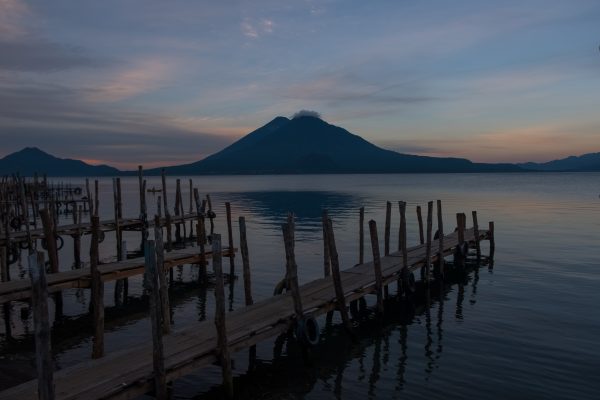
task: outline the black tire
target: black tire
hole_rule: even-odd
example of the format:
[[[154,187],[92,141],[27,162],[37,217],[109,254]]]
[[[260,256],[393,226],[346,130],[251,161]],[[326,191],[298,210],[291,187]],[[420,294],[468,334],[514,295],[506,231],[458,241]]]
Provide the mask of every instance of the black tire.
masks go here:
[[[82,189],[80,187],[76,187],[74,190],[74,194],[77,195],[81,195],[82,193]]]
[[[19,245],[20,249],[25,250],[29,249],[29,245],[27,241],[22,241],[18,243],[20,244]]]
[[[105,232],[101,230],[99,232],[98,243],[102,243],[105,239]]]
[[[9,265],[16,263],[19,260],[20,256],[20,251],[18,245],[14,242],[9,249],[8,262]]]
[[[416,281],[413,273],[406,271],[408,272],[404,274],[402,282],[403,290],[406,295],[414,294],[416,291]]]
[[[10,220],[10,225],[14,230],[18,230],[21,226],[22,224],[22,219],[19,217],[15,217]]]
[[[303,343],[308,345],[313,346],[319,343],[320,335],[320,330],[316,319],[311,317],[304,319],[302,319],[297,322],[295,334],[297,340]]]

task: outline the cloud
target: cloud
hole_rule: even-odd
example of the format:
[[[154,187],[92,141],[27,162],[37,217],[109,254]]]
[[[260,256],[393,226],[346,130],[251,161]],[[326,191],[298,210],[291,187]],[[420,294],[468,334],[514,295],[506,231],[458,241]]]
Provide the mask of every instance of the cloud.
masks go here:
[[[302,117],[310,117],[317,118],[321,119],[321,115],[320,113],[316,111],[306,110],[300,110],[293,115],[292,119],[294,119]]]
[[[264,18],[259,20],[248,18],[244,18],[240,25],[241,30],[243,35],[247,37],[252,39],[256,39],[265,34],[269,34],[273,33],[275,25],[274,21],[269,19]]]
[[[97,62],[86,56],[81,48],[65,46],[38,38],[31,36],[22,36],[18,38],[10,40],[4,40],[0,39],[0,70],[26,72],[50,72],[77,67],[87,67],[97,65]]]
[[[19,0],[0,0],[0,37],[5,39],[17,37],[25,33],[25,29],[21,25],[24,16],[29,13],[29,10],[25,3]]]
[[[173,64],[161,60],[151,59],[136,62],[133,66],[128,67],[112,76],[98,86],[94,90],[88,97],[89,100],[101,102],[114,102],[133,97],[159,88],[165,84],[168,79],[173,76]]]

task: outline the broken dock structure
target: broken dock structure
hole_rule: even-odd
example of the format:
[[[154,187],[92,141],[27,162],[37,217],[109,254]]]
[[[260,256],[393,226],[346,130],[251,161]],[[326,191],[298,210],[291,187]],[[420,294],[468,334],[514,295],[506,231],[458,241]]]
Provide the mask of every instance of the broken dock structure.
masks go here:
[[[42,253],[34,253],[29,257],[30,283],[36,315],[36,347],[38,378],[0,392],[0,400],[18,398],[63,399],[129,399],[148,392],[160,399],[167,399],[167,383],[203,367],[218,363],[222,369],[224,390],[228,397],[234,397],[231,361],[231,354],[248,348],[251,352],[256,344],[291,331],[303,345],[309,346],[318,340],[319,330],[316,317],[338,311],[345,329],[352,335],[353,327],[348,311],[363,305],[365,296],[376,295],[376,313],[385,313],[384,300],[395,286],[398,297],[408,299],[415,294],[417,284],[427,290],[434,280],[443,281],[447,272],[464,269],[467,258],[472,257],[477,263],[486,258],[492,258],[495,246],[493,221],[486,230],[479,227],[476,212],[472,212],[473,226],[468,229],[466,214],[456,214],[456,228],[450,233],[444,233],[441,202],[437,200],[437,231],[433,232],[434,202],[427,203],[427,218],[425,224],[419,207],[417,214],[419,221],[419,244],[412,246],[407,245],[406,203],[398,202],[400,221],[398,246],[394,252],[390,240],[392,203],[386,203],[385,223],[381,242],[376,221],[364,222],[364,208],[360,209],[358,264],[344,268],[340,265],[333,221],[323,212],[323,232],[324,276],[302,285],[298,284],[298,268],[295,251],[295,222],[292,213],[281,227],[286,256],[284,276],[274,296],[255,301],[252,292],[251,267],[244,216],[239,219],[245,307],[226,313],[222,257],[234,255],[231,228],[228,229],[228,248],[222,247],[221,234],[211,234],[210,250],[201,247],[192,250],[165,252],[162,227],[157,223],[144,239],[144,287],[150,297],[150,310],[153,341],[108,354],[97,353],[92,360],[53,372],[47,358],[50,353],[49,342],[43,340],[47,334],[47,291],[54,291],[52,273],[46,276]],[[167,276],[170,265],[201,260],[192,251],[202,252],[202,263],[210,256],[215,278],[215,317],[213,321],[202,321],[177,331],[171,331],[168,316]],[[100,290],[101,276],[119,278],[120,267],[95,265],[93,258],[90,270],[92,292]],[[370,239],[371,257],[365,255],[365,224]],[[490,254],[484,257],[480,244],[485,240],[490,242]],[[131,268],[141,272],[142,258],[131,260]],[[99,313],[102,308],[94,304],[94,313]],[[92,222],[92,232],[97,232],[97,223]],[[444,262],[451,255],[452,262]]]

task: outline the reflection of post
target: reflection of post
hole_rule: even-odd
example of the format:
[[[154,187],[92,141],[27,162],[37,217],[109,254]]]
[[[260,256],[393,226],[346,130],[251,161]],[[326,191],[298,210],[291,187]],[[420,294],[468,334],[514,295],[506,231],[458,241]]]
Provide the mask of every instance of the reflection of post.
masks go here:
[[[427,361],[425,368],[425,372],[428,380],[435,367],[435,361],[434,361],[432,348],[433,342],[432,333],[430,305],[430,299],[429,292],[427,292],[426,297],[425,317],[426,337],[426,342],[424,348],[424,354]]]
[[[376,383],[378,382],[380,375],[381,364],[380,359],[381,348],[381,344],[382,338],[380,333],[377,337],[375,343],[373,354],[373,360],[371,373],[369,377],[369,386],[368,393],[370,398],[374,397],[376,387]]]
[[[407,327],[405,323],[402,323],[399,328],[399,342],[401,350],[401,354],[398,365],[396,384],[395,390],[398,392],[402,390],[405,382],[404,373],[405,375],[407,360],[408,359],[407,352]]]
[[[442,342],[443,336],[443,323],[444,303],[445,299],[444,284],[440,283],[439,303],[438,307],[437,322],[436,326],[437,330],[437,341],[438,343],[436,351],[436,358],[439,359],[441,355],[443,348]]]
[[[455,315],[456,319],[463,319],[463,310],[464,290],[464,284],[461,282],[459,282],[458,285],[457,302]]]

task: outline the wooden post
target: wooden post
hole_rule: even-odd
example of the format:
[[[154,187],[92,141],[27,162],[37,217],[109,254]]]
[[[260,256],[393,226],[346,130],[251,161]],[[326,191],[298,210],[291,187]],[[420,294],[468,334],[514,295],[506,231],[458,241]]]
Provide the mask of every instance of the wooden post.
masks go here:
[[[390,254],[390,242],[391,220],[391,202],[387,201],[386,206],[386,217],[385,221],[384,242],[384,255],[386,256]]]
[[[363,264],[364,262],[364,211],[365,211],[364,207],[360,207],[359,222],[359,264]]]
[[[230,281],[233,282],[235,274],[235,264],[234,260],[235,254],[234,249],[232,228],[231,215],[231,204],[228,202],[225,203],[226,209],[226,218],[227,222],[228,240],[229,253],[230,269]]]
[[[160,306],[158,282],[159,268],[157,267],[155,243],[151,239],[145,242],[144,254],[145,258],[145,270],[143,286],[149,295],[151,323],[152,336],[153,340],[153,360],[155,391],[155,397],[160,400],[167,400],[166,376],[164,362],[164,355],[161,324],[162,326],[162,315]]]
[[[36,365],[38,380],[38,400],[54,400],[55,394],[53,379],[53,371],[51,349],[51,333],[49,321],[47,300],[48,298],[47,286],[43,252],[38,252],[29,255],[29,272],[31,280],[33,316],[35,328]]]
[[[140,203],[140,215],[139,217],[141,225],[141,242],[140,249],[145,252],[145,241],[147,240],[148,234],[147,208],[146,205],[146,182],[143,178],[143,169],[141,165],[139,165],[138,168],[139,197]]]
[[[8,282],[9,280],[8,266],[7,259],[7,247],[0,247],[0,276],[1,282]],[[5,318],[7,318],[6,315]]]
[[[299,291],[297,272],[297,265],[295,259],[295,237],[294,232],[295,226],[293,213],[288,214],[287,224],[282,225],[286,257],[286,269],[287,287],[291,290],[296,318],[298,320],[303,319],[303,310],[301,298]]]
[[[165,220],[167,235],[167,251],[171,251],[172,247],[171,225],[171,221],[170,214],[168,207],[167,193],[166,178],[166,173],[164,167],[161,171],[162,192],[163,196],[163,207],[165,216]]]
[[[34,252],[30,229],[29,213],[28,206],[26,201],[25,188],[25,182],[24,178],[21,178],[19,187],[20,189],[20,194],[21,206],[23,210],[23,216],[25,221],[25,225],[27,237],[28,248],[29,254],[33,254]]]
[[[489,236],[490,248],[490,252],[489,257],[493,259],[495,251],[495,246],[494,227],[494,222],[490,220],[489,225]]]
[[[94,202],[94,214],[95,216],[99,216],[99,184],[98,180],[95,180],[94,183],[94,191],[95,195]]]
[[[214,222],[215,214],[213,210],[212,209],[212,204],[211,199],[209,194],[207,194],[206,197],[208,208],[208,215],[210,222],[210,234],[211,238],[214,231]]]
[[[419,230],[419,238],[421,246],[423,243],[424,245],[424,235],[423,224],[421,208],[420,206],[417,206],[416,211],[417,209],[417,214]]]
[[[75,233],[73,236],[74,265],[74,267],[77,269],[81,268],[81,245],[80,222],[80,217],[78,213],[78,208],[76,203],[74,203],[72,211],[73,222],[76,226]]]
[[[331,219],[327,219],[327,225],[326,236],[329,249],[329,253],[331,257],[332,274],[334,285],[337,301],[337,307],[341,315],[345,328],[350,332],[352,332],[352,326],[348,315],[348,311],[346,305],[345,294],[342,286],[338,256],[332,223]]]
[[[457,223],[458,235],[458,239],[459,245],[463,246],[462,245],[464,241],[464,233],[463,214],[461,213],[457,213],[456,215]]]
[[[193,184],[192,179],[189,179],[189,214],[191,215],[193,212]],[[192,219],[190,219],[190,232],[189,239],[192,240],[193,238],[193,226],[194,224]]]
[[[161,311],[162,313],[162,329],[165,334],[169,334],[171,322],[170,313],[169,297],[168,288],[166,280],[166,273],[164,261],[164,250],[162,234],[162,229],[160,226],[160,217],[155,216],[155,224],[154,229],[156,260],[156,272],[158,276]]]
[[[115,304],[119,305],[123,304],[126,300],[127,294],[125,289],[128,282],[128,278],[124,278],[122,279],[117,279],[115,283],[115,289],[114,296]],[[127,250],[126,241],[122,241],[120,248],[121,253],[117,255],[117,261],[123,261],[127,260]]]
[[[200,283],[204,283],[206,280],[206,267],[205,244],[206,243],[205,236],[204,211],[201,204],[198,190],[195,187],[193,193],[194,197],[198,219],[197,228],[197,242],[199,247],[200,253],[199,274],[198,279]]]
[[[251,289],[251,278],[249,258],[246,231],[246,226],[245,219],[242,215],[239,218],[240,242],[240,249],[242,258],[243,266],[243,278],[244,282],[245,302],[246,305],[250,305],[253,304]]]
[[[101,275],[98,269],[99,257],[99,250],[98,246],[99,236],[99,217],[95,215],[92,218],[92,225],[90,253],[91,287],[91,296],[94,332],[92,358],[99,358],[103,356],[104,350],[104,305],[103,301],[104,295],[104,285],[101,279]]]
[[[399,234],[400,240],[399,247],[402,252],[403,268],[408,268],[408,260],[407,241],[407,237],[406,214],[406,202],[400,200],[399,204],[400,218],[400,230]]]
[[[438,250],[438,276],[443,279],[444,275],[444,235],[443,222],[442,205],[441,200],[437,200],[437,207],[438,229],[438,241],[439,245]]]
[[[327,210],[322,210],[322,229],[323,239],[324,261],[324,277],[327,277],[331,275],[331,259],[329,251],[329,245],[327,239],[327,234],[328,214]]]
[[[53,219],[48,209],[40,210],[40,218],[41,216],[44,232],[44,237],[46,241],[47,245],[47,250],[49,258],[50,264],[50,271],[53,273],[57,273],[59,270],[58,257],[58,253],[56,244],[55,231]]]
[[[116,178],[112,178],[113,188],[113,210],[114,214],[115,232],[116,245],[117,255],[117,259],[119,259],[121,252],[121,243],[122,239],[121,236],[120,221],[118,211],[118,201],[119,203],[118,196],[117,183]]]
[[[91,194],[89,182],[89,180],[87,177],[85,182],[86,190],[86,194],[87,200],[88,210],[90,217],[90,222],[92,217],[94,213],[93,210],[93,200]]]
[[[430,270],[431,260],[432,238],[432,225],[433,205],[433,201],[429,201],[428,204],[427,225],[426,236],[426,249],[425,264],[423,270],[424,274],[423,275],[427,284],[429,283]]]
[[[175,242],[179,244],[182,240],[181,233],[181,226],[179,218],[180,214],[180,203],[181,199],[180,192],[181,188],[180,183],[180,179],[176,179],[176,188],[175,203],[174,214],[176,223],[175,224]]]
[[[221,243],[221,234],[213,234],[212,242],[213,265],[215,276],[215,296],[216,300],[215,321],[217,332],[217,349],[222,370],[223,378],[223,383],[227,397],[231,399],[234,395],[233,380],[232,375],[231,362],[227,336],[226,321],[224,284],[222,268],[222,261],[221,254],[222,250]]]
[[[122,216],[122,206],[121,187],[121,182],[120,178],[116,178],[117,186],[117,204],[118,218],[120,219],[124,218]]]
[[[370,220],[369,223],[371,242],[372,247],[374,268],[375,278],[375,286],[377,298],[377,308],[379,313],[383,313],[383,305],[382,282],[382,276],[380,256],[377,229],[375,220]]]
[[[476,251],[477,263],[480,263],[481,259],[481,250],[480,246],[479,229],[478,225],[477,212],[472,210],[473,225],[475,240]]]

